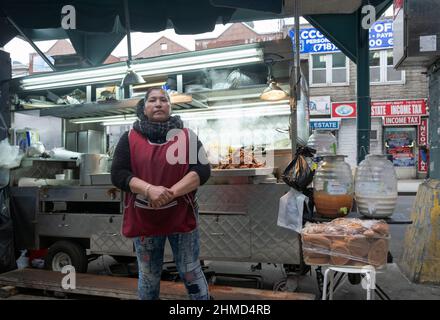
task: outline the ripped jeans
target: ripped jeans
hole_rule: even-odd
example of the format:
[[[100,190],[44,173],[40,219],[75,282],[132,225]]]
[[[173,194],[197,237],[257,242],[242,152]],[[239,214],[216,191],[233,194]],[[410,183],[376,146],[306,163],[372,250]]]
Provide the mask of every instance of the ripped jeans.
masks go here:
[[[189,233],[174,234],[166,236],[140,237],[133,238],[138,262],[139,273],[138,290],[139,299],[144,300],[155,300],[159,299],[161,273],[163,265],[164,249],[166,238],[168,238],[172,249],[174,258],[178,272],[185,285],[190,299],[193,300],[209,300],[208,285],[200,264],[199,257],[199,233],[197,228]]]

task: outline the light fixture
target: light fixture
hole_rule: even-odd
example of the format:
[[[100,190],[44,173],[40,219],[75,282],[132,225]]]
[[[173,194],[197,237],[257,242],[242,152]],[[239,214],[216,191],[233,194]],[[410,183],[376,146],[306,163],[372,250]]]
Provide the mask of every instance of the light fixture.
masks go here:
[[[151,76],[163,74],[169,74],[186,71],[200,70],[206,68],[212,68],[262,62],[263,58],[262,50],[255,45],[246,45],[230,50],[220,52],[194,52],[188,57],[188,53],[172,55],[158,58],[151,58],[143,60],[138,60],[131,62],[131,67],[138,75],[145,76]],[[22,88],[25,90],[37,90],[72,86],[80,84],[85,85],[94,83],[116,81],[120,80],[126,73],[127,67],[120,64],[114,66],[109,65],[86,69],[76,70],[39,75],[28,76],[21,79]]]
[[[132,69],[131,64],[132,58],[131,45],[130,26],[129,13],[128,4],[128,0],[124,0],[125,22],[125,26],[127,34],[127,47],[128,51],[127,68],[127,72],[122,81],[121,82],[121,87],[125,87],[131,85],[140,84],[145,83],[145,80]]]
[[[260,99],[267,101],[276,101],[284,99],[288,96],[286,92],[281,88],[278,85],[276,81],[272,79],[273,80],[269,80],[269,84],[267,88],[265,88],[263,92],[260,96]]]
[[[185,112],[183,111],[173,113],[179,115],[183,121],[197,120],[218,119],[227,119],[249,117],[274,116],[281,115],[286,115],[290,114],[290,106],[285,102],[282,104],[277,104],[270,108],[266,108],[265,106],[255,106],[250,104],[248,108],[231,110],[224,110],[190,111]],[[101,122],[101,124],[105,126],[130,124],[133,123],[137,118],[134,116],[130,117],[122,117],[97,121],[94,122]]]
[[[268,87],[266,87],[260,96],[261,101],[262,100],[269,101],[275,101],[284,99],[288,97],[288,94],[280,87],[276,81],[272,76],[272,67],[275,62],[276,61],[271,58],[265,60],[265,62],[268,67]]]

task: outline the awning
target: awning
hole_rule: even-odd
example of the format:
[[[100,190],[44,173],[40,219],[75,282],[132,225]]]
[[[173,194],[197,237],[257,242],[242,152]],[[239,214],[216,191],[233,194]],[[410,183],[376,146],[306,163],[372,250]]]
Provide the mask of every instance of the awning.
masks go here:
[[[7,16],[23,30],[27,37],[34,41],[69,38],[78,54],[82,56],[93,65],[100,65],[112,50],[117,46],[125,34],[125,23],[122,0],[3,0],[0,5],[0,47],[5,44],[19,33],[6,21]],[[158,32],[166,29],[173,28],[177,34],[197,34],[212,31],[218,23],[227,23],[289,17],[293,17],[293,0],[287,0],[185,0],[173,0],[155,1],[129,0],[130,24],[132,32]],[[301,15],[332,14],[350,14],[357,10],[361,4],[361,0],[300,0]],[[62,8],[67,5],[75,7],[76,17],[76,30],[65,30],[61,28]]]

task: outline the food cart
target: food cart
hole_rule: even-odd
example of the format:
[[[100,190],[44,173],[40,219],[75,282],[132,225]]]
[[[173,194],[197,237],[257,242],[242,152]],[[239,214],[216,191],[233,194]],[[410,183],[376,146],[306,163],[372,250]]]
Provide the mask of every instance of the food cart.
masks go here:
[[[16,232],[18,249],[30,249],[49,248],[46,258],[46,267],[57,271],[67,264],[74,265],[78,271],[86,272],[88,261],[104,254],[110,255],[121,261],[135,257],[133,242],[120,234],[122,219],[124,194],[111,184],[109,170],[88,175],[87,183],[83,182],[84,170],[74,159],[32,157],[24,159],[21,168],[11,171],[11,208],[20,224]],[[279,198],[289,191],[289,186],[280,181],[279,173],[290,157],[279,160],[276,156],[289,150],[290,144],[287,134],[278,132],[287,142],[287,148],[281,153],[274,149],[275,163],[252,168],[213,169],[211,179],[198,189],[197,195],[200,215],[201,248],[200,259],[207,260],[236,261],[281,264],[289,276],[304,272],[304,267],[301,255],[299,234],[277,226]],[[257,60],[252,63],[237,63],[227,70],[226,82],[231,79],[231,71],[241,71],[240,78],[232,77],[235,84],[239,78],[243,85],[228,88],[216,84],[223,89],[203,88],[185,87],[183,79],[188,78],[191,84],[204,73],[195,67],[189,75],[174,74],[170,77],[176,80],[178,94],[192,98],[185,102],[175,102],[173,107],[183,115],[190,114],[188,110],[199,109],[190,115],[199,115],[215,105],[218,110],[218,101],[224,101],[231,106],[239,100],[251,106],[257,105],[264,111],[263,116],[269,116],[278,110],[277,116],[284,117],[287,127],[290,111],[289,100],[284,100],[284,106],[279,103],[265,105],[258,98],[265,85],[267,67],[264,60],[267,52],[274,53],[281,58],[272,69],[273,74],[288,88],[291,45],[290,40],[280,41],[210,50],[194,53],[198,55],[222,52],[255,51]],[[84,103],[73,105],[54,105],[35,108],[31,104],[18,102],[14,107],[16,114],[31,109],[39,109],[39,117],[50,117],[61,120],[63,148],[80,153],[108,153],[111,161],[112,151],[120,133],[128,128],[120,125],[121,117],[129,121],[142,94],[142,89],[133,87],[131,97],[126,99],[91,102],[98,84],[92,83],[83,88],[87,94]],[[39,76],[22,78],[25,89],[17,90],[17,96],[40,95],[45,91],[44,82],[35,88]],[[247,72],[257,74],[263,70],[261,81],[247,83],[251,77],[245,77]],[[58,94],[62,91],[46,75],[44,79],[50,87],[50,91]],[[71,179],[64,180],[51,179],[56,175],[70,169]],[[165,79],[171,75],[158,72],[152,80]],[[189,58],[188,52],[163,59]],[[201,127],[193,127],[203,142],[204,138]],[[302,105],[302,117],[307,111],[305,101]],[[169,245],[166,249],[166,257],[172,257]],[[64,87],[64,92],[75,89],[79,87]],[[100,124],[106,121],[114,121],[105,127]],[[302,132],[308,133],[307,127]]]

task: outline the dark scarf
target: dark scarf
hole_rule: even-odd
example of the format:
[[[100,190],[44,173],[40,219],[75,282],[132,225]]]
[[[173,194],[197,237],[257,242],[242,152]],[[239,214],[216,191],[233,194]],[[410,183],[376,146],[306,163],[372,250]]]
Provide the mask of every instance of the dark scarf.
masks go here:
[[[167,121],[163,122],[155,122],[151,121],[145,116],[144,111],[144,103],[142,98],[137,107],[137,115],[139,119],[134,122],[133,128],[154,143],[164,143],[166,140],[166,136],[169,131],[173,129],[183,129],[183,123],[180,116],[171,116]]]

